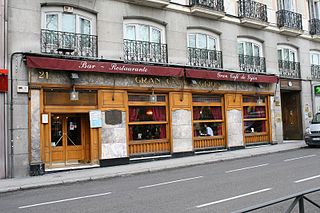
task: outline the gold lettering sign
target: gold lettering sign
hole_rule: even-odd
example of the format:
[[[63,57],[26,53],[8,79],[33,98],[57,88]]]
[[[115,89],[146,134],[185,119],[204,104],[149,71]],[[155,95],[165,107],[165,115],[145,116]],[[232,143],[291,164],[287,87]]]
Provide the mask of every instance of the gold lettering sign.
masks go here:
[[[135,77],[135,81],[138,85],[139,84],[150,86],[170,86],[181,87],[183,82],[183,80],[178,78],[170,77],[172,78],[168,78],[148,77]],[[214,82],[214,81],[203,80],[197,79],[196,82],[196,84],[189,84],[186,80],[184,83],[185,86],[190,87],[207,88],[211,88],[215,85]]]

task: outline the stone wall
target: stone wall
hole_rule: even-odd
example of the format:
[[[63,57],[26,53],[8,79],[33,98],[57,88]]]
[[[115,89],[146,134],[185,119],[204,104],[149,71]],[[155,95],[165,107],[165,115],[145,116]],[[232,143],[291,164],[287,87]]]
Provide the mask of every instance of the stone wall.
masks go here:
[[[228,140],[228,145],[226,145],[230,148],[235,147],[244,146],[243,135],[243,130],[242,132],[243,127],[242,116],[242,112],[241,110],[233,109],[227,111],[227,120]]]
[[[101,148],[101,159],[107,159],[120,158],[127,157],[127,153],[128,153],[127,149],[126,136],[126,112],[122,112],[122,122],[119,124],[114,125],[106,124],[105,119],[105,112],[102,112],[102,124],[103,122],[101,138],[102,139]]]
[[[176,110],[172,112],[172,133],[173,153],[182,152],[188,152],[193,151],[192,130],[192,122],[191,118],[192,114],[191,111],[187,110]]]

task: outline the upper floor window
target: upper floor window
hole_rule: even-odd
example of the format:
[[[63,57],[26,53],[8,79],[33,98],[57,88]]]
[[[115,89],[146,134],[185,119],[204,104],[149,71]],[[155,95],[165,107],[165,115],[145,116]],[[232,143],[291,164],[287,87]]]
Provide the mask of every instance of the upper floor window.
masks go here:
[[[260,42],[250,39],[239,39],[238,42],[238,54],[241,55],[245,55],[258,57],[262,57],[262,45]]]
[[[310,59],[311,65],[320,65],[320,51],[311,51],[310,54]]]
[[[134,19],[129,19],[124,21],[124,54],[125,61],[140,62],[148,62],[167,63],[167,46],[165,43],[165,28],[164,26],[151,21]]]
[[[295,4],[294,0],[280,0],[278,1],[279,9],[280,10],[285,10],[295,12]]]
[[[65,32],[85,34],[95,34],[95,22],[96,18],[95,15],[87,12],[76,9],[75,8],[71,14],[71,12],[65,13],[63,7],[42,7],[43,13],[43,18],[42,29],[57,31],[61,31]]]
[[[151,22],[143,20],[126,20],[124,26],[124,38],[126,39],[133,40],[150,42],[159,43],[165,43],[165,28],[162,26],[158,24]]]
[[[80,56],[84,56],[97,57],[97,37],[95,36],[96,22],[96,15],[82,10],[71,7],[55,6],[49,7],[42,7],[42,19],[41,42],[41,48],[42,52],[59,54],[59,53],[75,55]],[[65,9],[68,8],[68,11]]]
[[[297,50],[291,47],[287,46],[278,46],[278,60],[285,61],[296,62],[298,61],[297,54]]]
[[[211,50],[217,50],[218,41],[217,38],[211,35],[200,33],[189,33],[188,36],[188,47],[195,48]]]
[[[310,19],[320,19],[320,1],[318,0],[309,0],[309,7],[310,15]]]
[[[300,64],[298,61],[298,50],[290,46],[284,45],[279,45],[277,49],[278,53],[278,63],[280,75],[283,77],[292,78],[300,78],[301,76],[300,68]]]
[[[240,70],[243,71],[258,73],[262,73],[266,72],[265,62],[265,58],[263,56],[262,43],[258,41],[252,39],[244,38],[239,38],[238,41],[238,53]]]
[[[219,40],[219,36],[216,34],[205,30],[197,29],[188,30],[187,44],[188,46],[188,64],[194,66],[208,67],[217,68],[222,68],[222,54],[220,50]]]

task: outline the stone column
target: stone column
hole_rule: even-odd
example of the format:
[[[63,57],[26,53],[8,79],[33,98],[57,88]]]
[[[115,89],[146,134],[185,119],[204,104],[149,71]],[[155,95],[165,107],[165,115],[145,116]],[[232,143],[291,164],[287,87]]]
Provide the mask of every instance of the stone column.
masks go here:
[[[116,124],[114,125],[110,124],[106,124],[105,116],[105,112],[102,112],[102,123],[103,121],[101,140],[102,138],[101,146],[102,144],[101,151],[101,160],[115,159],[122,158],[127,158],[128,156],[127,146],[126,139],[126,112],[121,112],[122,120],[120,124]]]
[[[42,161],[41,160],[40,155],[40,117],[41,117],[40,112],[40,90],[31,90],[31,104],[30,102],[31,114],[30,112],[31,120],[30,118],[31,123],[30,128],[31,126],[31,163],[38,162]]]
[[[242,147],[244,146],[243,135],[243,128],[242,115],[242,111],[238,109],[232,109],[227,111],[227,121],[228,141],[228,147],[231,148]]]
[[[186,110],[180,109],[182,110],[176,110],[172,111],[172,131],[173,153],[184,152],[189,152],[193,151],[192,132],[192,122],[191,118],[192,114],[190,110]]]

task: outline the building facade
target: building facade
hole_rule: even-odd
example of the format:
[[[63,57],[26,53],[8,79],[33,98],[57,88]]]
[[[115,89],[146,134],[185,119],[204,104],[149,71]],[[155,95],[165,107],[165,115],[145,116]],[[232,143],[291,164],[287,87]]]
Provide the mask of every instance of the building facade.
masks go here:
[[[9,121],[7,147],[12,147],[10,158],[11,176],[27,176],[33,166],[45,165],[46,170],[63,169],[82,166],[105,166],[128,163],[134,159],[155,156],[172,156],[189,155],[205,151],[244,148],[249,145],[272,143],[281,143],[285,140],[302,139],[305,128],[312,117],[312,113],[320,108],[320,101],[313,91],[318,82],[320,61],[319,1],[272,0],[262,1],[239,0],[191,0],[79,1],[30,1],[12,0],[7,5],[9,17],[8,28],[10,67],[9,83],[13,89],[9,96],[8,109]]]

